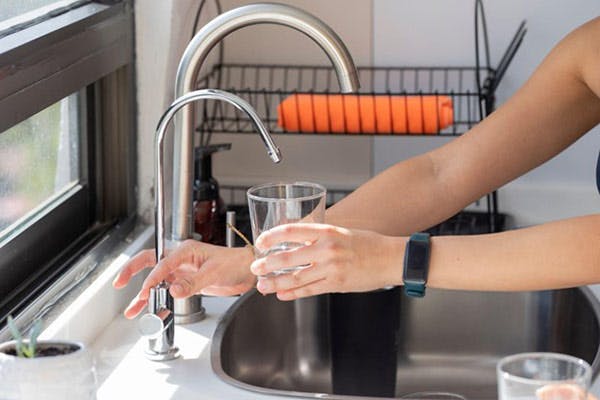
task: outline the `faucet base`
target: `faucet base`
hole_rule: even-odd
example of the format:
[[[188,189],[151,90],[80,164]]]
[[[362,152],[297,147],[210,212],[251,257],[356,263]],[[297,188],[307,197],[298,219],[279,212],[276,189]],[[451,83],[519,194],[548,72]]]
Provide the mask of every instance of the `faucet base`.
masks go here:
[[[167,352],[161,353],[155,352],[147,349],[145,350],[145,354],[148,359],[152,361],[167,361],[175,359],[179,357],[179,349],[176,347],[171,347]]]
[[[188,324],[198,322],[202,320],[206,317],[206,313],[205,309],[202,305],[202,295],[194,295],[184,299],[174,299],[174,320],[176,324]]]
[[[176,324],[180,325],[189,324],[201,321],[201,320],[205,319],[206,315],[205,309],[203,306],[200,310],[191,314],[175,314],[175,315],[174,319]]]

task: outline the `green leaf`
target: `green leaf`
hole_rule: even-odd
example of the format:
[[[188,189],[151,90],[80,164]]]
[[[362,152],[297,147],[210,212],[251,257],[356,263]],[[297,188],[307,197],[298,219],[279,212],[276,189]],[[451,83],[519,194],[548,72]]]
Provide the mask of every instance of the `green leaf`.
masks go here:
[[[16,325],[13,318],[9,315],[7,320],[7,324],[10,332],[16,342],[16,352],[18,357],[23,357],[23,338]]]
[[[34,358],[35,354],[35,350],[33,347],[29,346],[24,346],[22,350],[22,353],[24,357],[29,358]]]
[[[41,332],[42,326],[42,321],[38,318],[34,323],[30,331],[29,346],[31,350],[31,358],[35,356],[35,352],[37,347],[37,339]]]
[[[9,315],[7,320],[7,324],[10,332],[16,341],[22,341],[22,336],[17,328],[13,318]]]

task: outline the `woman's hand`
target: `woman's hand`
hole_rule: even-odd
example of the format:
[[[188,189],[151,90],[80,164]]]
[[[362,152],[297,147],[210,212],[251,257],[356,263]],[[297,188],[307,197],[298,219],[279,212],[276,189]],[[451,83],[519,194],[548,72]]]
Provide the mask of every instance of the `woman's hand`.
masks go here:
[[[245,248],[230,248],[213,245],[186,239],[180,246],[173,250],[156,266],[155,254],[154,250],[145,250],[134,256],[122,270],[114,281],[112,286],[119,288],[125,287],[133,276],[146,268],[154,268],[145,280],[140,291],[127,308],[124,313],[127,318],[134,318],[146,306],[149,295],[149,289],[164,280],[170,283],[170,293],[175,298],[184,298],[198,293],[209,295],[225,296],[241,294],[255,286],[256,278],[249,272],[249,265],[254,258],[252,252]]]
[[[308,245],[291,250],[271,254],[265,257],[256,259],[251,265],[251,271],[259,277],[257,288],[262,294],[275,293],[280,300],[288,300],[331,292],[355,292],[372,290],[391,285],[402,284],[402,258],[405,238],[384,236],[374,232],[348,229],[324,224],[297,223],[278,226],[263,233],[256,242],[257,249],[262,252],[281,242],[300,242]],[[268,277],[263,276],[275,271],[301,265],[308,265],[308,267],[291,273]]]

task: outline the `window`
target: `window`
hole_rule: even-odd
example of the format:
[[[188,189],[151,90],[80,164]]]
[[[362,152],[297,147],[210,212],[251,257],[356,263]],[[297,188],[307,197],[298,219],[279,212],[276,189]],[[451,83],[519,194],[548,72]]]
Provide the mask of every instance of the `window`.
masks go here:
[[[7,314],[16,314],[53,282],[94,243],[116,224],[132,217],[135,209],[134,192],[135,139],[133,87],[133,19],[131,1],[17,0],[0,0],[0,329]]]
[[[72,95],[56,103],[0,134],[0,238],[8,235],[20,223],[34,217],[38,210],[43,210],[54,198],[59,197],[79,182],[80,176],[79,160],[80,154],[78,96]]]

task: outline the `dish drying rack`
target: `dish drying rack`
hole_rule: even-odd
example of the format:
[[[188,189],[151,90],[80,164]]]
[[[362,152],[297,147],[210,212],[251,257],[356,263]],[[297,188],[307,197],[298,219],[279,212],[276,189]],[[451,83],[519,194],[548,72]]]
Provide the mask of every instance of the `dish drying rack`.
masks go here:
[[[279,120],[277,107],[288,97],[300,94],[307,96],[339,95],[336,75],[332,67],[311,65],[243,64],[224,63],[220,46],[220,62],[197,81],[197,88],[218,88],[237,94],[251,104],[272,134],[299,135],[358,135],[396,136],[400,135],[454,137],[464,133],[495,110],[495,92],[507,69],[521,44],[527,30],[524,20],[519,26],[496,68],[491,67],[487,27],[482,0],[475,0],[475,66],[423,66],[357,67],[361,84],[359,93],[348,96],[407,96],[423,100],[427,97],[444,96],[452,101],[452,123],[444,128],[440,126],[433,132],[377,132],[361,128],[357,131],[323,132],[308,132],[300,129],[290,130],[283,126]],[[197,128],[201,145],[209,144],[213,133],[254,133],[254,126],[241,112],[220,102],[211,103],[203,102],[196,105],[200,123]],[[487,209],[485,217],[488,233],[503,230],[505,216],[498,212],[497,192],[486,195]],[[474,232],[461,231],[457,233],[480,233],[479,228]],[[483,51],[479,48],[483,41]],[[426,116],[420,115],[423,122]]]

